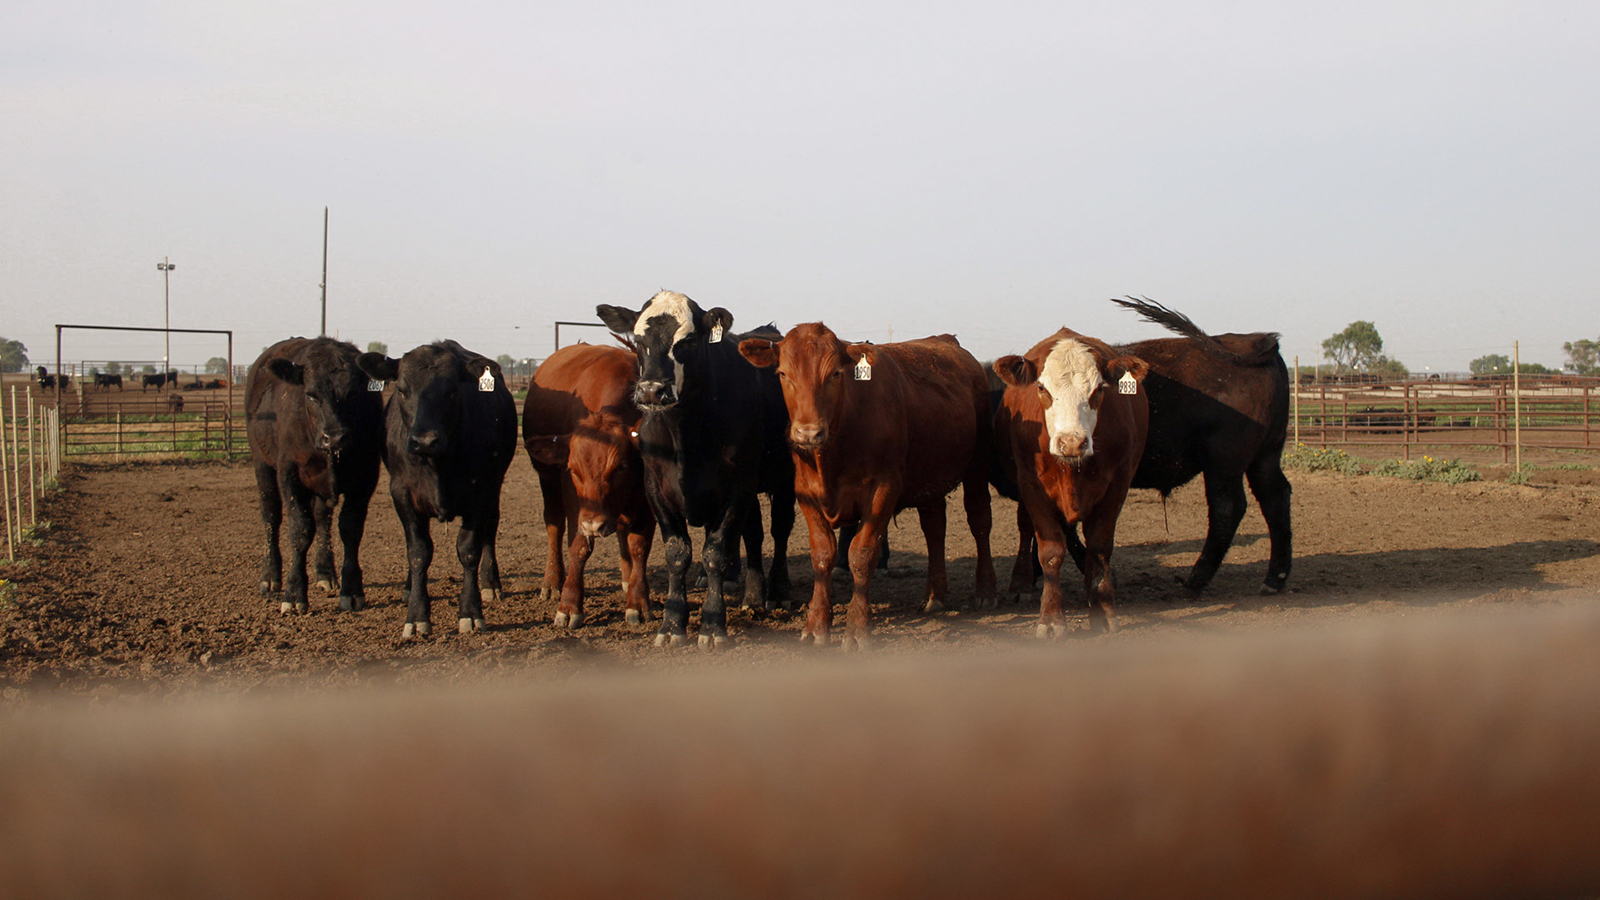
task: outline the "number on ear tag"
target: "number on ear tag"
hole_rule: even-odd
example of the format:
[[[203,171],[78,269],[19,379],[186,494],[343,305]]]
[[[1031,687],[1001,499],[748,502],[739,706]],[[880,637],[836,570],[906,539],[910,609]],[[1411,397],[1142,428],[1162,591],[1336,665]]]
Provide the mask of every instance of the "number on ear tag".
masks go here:
[[[481,392],[492,392],[495,388],[495,381],[492,369],[486,368],[478,380],[478,387]]]
[[[870,363],[864,355],[858,362],[854,369],[854,380],[861,381],[867,381],[872,379],[872,368]]]
[[[1127,395],[1136,394],[1138,389],[1138,381],[1129,373],[1125,372],[1118,382],[1118,387],[1119,393]]]
[[[370,392],[383,392],[385,384],[382,380],[374,379],[370,379],[367,386],[367,390]]]
[[[720,343],[722,339],[724,331],[723,326],[719,323],[712,328],[709,339],[711,343]]]

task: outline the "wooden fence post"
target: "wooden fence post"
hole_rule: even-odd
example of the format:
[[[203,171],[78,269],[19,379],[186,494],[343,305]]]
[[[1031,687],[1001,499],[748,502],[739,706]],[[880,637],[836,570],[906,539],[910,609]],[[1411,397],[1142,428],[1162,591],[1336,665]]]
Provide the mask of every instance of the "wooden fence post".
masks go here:
[[[5,428],[6,415],[3,389],[0,389],[0,499],[5,507],[6,535],[8,558],[15,559],[15,548],[13,530],[12,508],[10,498],[10,485]]]
[[[28,396],[28,457],[30,500],[30,522],[37,524],[37,502],[38,486],[35,455],[35,406],[33,392],[29,389]]]

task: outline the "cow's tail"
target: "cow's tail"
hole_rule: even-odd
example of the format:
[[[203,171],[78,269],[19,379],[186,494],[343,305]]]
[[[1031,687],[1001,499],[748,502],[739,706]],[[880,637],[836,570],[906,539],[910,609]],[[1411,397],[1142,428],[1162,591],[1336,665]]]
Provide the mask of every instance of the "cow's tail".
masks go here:
[[[1265,332],[1249,335],[1253,340],[1249,352],[1241,353],[1229,348],[1204,331],[1188,317],[1148,298],[1136,298],[1130,296],[1120,299],[1112,297],[1111,302],[1136,312],[1144,319],[1197,342],[1213,355],[1247,365],[1264,365],[1278,357],[1280,335],[1275,332]]]

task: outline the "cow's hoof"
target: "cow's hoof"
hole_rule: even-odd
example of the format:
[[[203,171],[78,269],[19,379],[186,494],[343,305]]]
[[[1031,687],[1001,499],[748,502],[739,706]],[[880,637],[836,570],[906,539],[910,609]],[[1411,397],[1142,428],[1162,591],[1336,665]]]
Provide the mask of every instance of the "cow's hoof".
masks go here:
[[[846,654],[855,652],[866,654],[871,652],[871,639],[866,635],[853,635],[848,633],[841,639],[841,648]]]
[[[315,582],[315,587],[323,591],[329,595],[334,595],[337,591],[337,587],[331,579],[323,578]]]
[[[485,631],[487,627],[485,619],[463,618],[458,619],[458,633],[463,634]]]
[[[584,616],[582,612],[569,613],[558,611],[555,615],[553,621],[555,626],[559,628],[575,629],[579,627],[584,620]]]
[[[800,637],[801,644],[814,644],[819,647],[825,646],[829,641],[829,632],[826,630],[813,631],[803,631]]]
[[[351,612],[362,610],[366,608],[366,603],[363,596],[341,595],[338,601],[339,607],[342,611]]]
[[[722,648],[728,643],[728,638],[724,635],[711,635],[701,634],[698,638],[698,643],[701,650],[708,652],[713,652]]]
[[[973,608],[977,610],[994,610],[999,607],[1000,601],[998,596],[992,596],[986,597],[980,596],[974,598]]]
[[[1065,636],[1066,632],[1064,624],[1041,623],[1037,625],[1035,635],[1038,640],[1054,640]]]
[[[644,618],[640,611],[636,609],[627,609],[625,612],[625,624],[632,626],[643,624]]]
[[[935,598],[929,598],[926,602],[922,610],[923,614],[929,614],[943,611],[946,607],[942,602]]]
[[[555,590],[548,586],[542,586],[539,590],[539,597],[542,602],[559,598],[559,591]]]
[[[259,585],[260,592],[264,597],[281,591],[281,582],[272,582],[263,580]]]
[[[491,602],[498,602],[501,598],[501,591],[497,588],[484,588],[480,590],[480,596],[481,600]]]
[[[415,624],[408,622],[403,625],[402,636],[403,639],[410,639],[414,637],[415,633]]]
[[[431,623],[426,622],[414,623],[404,623],[402,637],[406,639],[412,638],[413,636],[426,637],[431,633]]]
[[[658,633],[655,637],[654,642],[654,646],[658,648],[675,648],[686,643],[687,639],[685,635],[673,633],[674,634]]]
[[[1275,585],[1270,582],[1264,583],[1259,590],[1259,594],[1265,596],[1275,595],[1283,592],[1286,582],[1286,580]]]
[[[288,601],[283,601],[280,605],[280,613],[284,615],[292,614],[293,610],[293,604]]]

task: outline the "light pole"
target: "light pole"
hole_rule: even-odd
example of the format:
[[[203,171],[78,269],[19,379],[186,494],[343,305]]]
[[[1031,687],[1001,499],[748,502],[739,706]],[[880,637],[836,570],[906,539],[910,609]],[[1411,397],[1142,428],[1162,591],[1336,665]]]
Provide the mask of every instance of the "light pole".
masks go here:
[[[158,268],[164,275],[164,336],[165,340],[164,359],[162,374],[164,379],[170,370],[170,272],[176,267],[164,258],[163,262],[158,263]]]

